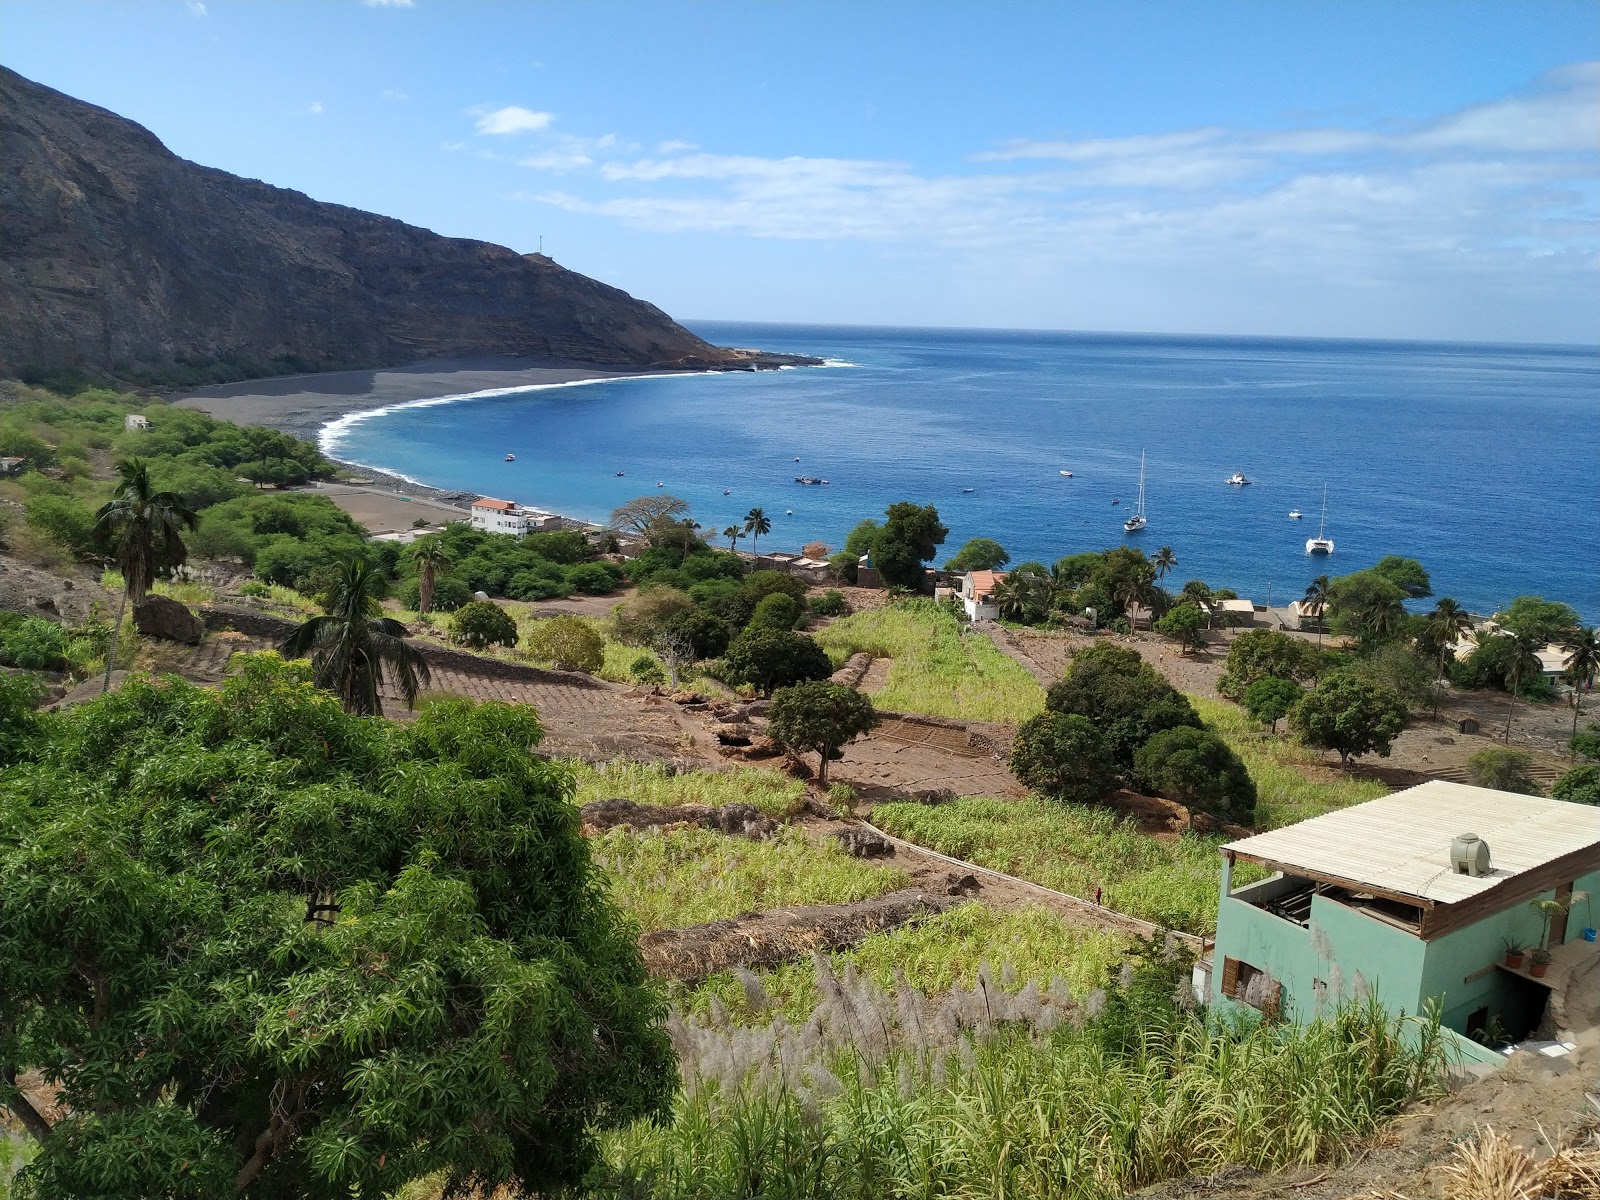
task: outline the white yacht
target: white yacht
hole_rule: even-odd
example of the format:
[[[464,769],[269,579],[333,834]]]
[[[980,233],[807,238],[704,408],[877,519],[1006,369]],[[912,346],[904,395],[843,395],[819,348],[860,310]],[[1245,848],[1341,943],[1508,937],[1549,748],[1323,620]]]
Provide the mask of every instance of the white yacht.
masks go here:
[[[515,457],[514,453],[506,453],[504,461],[509,462],[515,462]]]
[[[1288,517],[1293,520],[1299,520],[1303,518],[1303,514],[1298,510],[1292,510],[1288,513]]]
[[[1141,468],[1137,504],[1135,514],[1123,523],[1126,532],[1136,532],[1142,530],[1146,527],[1147,521],[1144,513],[1145,499],[1145,452],[1141,451]]]
[[[1059,471],[1059,474],[1064,477],[1070,478],[1074,476],[1072,471],[1063,469]]]
[[[1251,484],[1251,481],[1240,472],[1236,470],[1233,474],[1225,480],[1225,484],[1236,486],[1246,486]]]
[[[1314,555],[1331,555],[1334,551],[1334,544],[1333,540],[1325,536],[1326,499],[1327,488],[1325,484],[1321,516],[1318,535],[1314,538],[1306,539],[1306,553]]]

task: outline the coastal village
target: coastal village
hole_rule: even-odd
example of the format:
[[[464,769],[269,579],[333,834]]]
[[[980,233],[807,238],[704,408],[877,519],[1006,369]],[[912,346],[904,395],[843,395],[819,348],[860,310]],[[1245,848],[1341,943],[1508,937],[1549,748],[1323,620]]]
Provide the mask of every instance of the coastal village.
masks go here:
[[[1048,560],[1014,561],[1003,527],[952,538],[949,497],[884,495],[835,541],[792,539],[765,497],[730,523],[649,482],[598,522],[344,462],[317,432],[390,406],[647,373],[805,372],[825,359],[711,344],[652,306],[535,254],[450,237],[181,161],[140,126],[0,68],[0,89],[25,186],[1,191],[24,319],[0,333],[0,1199],[369,1200],[885,1200],[890,1197],[1212,1200],[1593,1200],[1600,1192],[1600,636],[1585,597],[1521,593],[1472,613],[1406,544],[1356,551],[1321,520],[1304,540],[1312,581],[1276,597],[1196,574],[1146,510],[1143,454],[1137,503],[1110,509],[1122,530],[1060,537]],[[208,249],[139,268],[197,290],[160,312],[103,265],[196,236]],[[474,114],[481,129],[541,130],[556,117],[522,109]],[[69,249],[98,303],[66,303]],[[523,497],[541,498],[538,458],[519,447]]]

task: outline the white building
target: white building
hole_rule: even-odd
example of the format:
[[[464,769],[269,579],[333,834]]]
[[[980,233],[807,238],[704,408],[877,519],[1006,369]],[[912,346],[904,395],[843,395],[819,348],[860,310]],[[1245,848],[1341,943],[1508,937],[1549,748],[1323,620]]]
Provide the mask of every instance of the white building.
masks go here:
[[[140,414],[126,414],[125,419],[125,431],[137,431],[148,430],[150,426],[147,418]]]
[[[472,502],[470,522],[473,528],[493,533],[521,536],[527,533],[530,527],[529,517],[514,502],[484,497]]]
[[[1006,577],[1006,573],[991,571],[972,571],[962,577],[960,596],[966,614],[971,621],[998,620],[1000,613],[993,596],[996,585]]]

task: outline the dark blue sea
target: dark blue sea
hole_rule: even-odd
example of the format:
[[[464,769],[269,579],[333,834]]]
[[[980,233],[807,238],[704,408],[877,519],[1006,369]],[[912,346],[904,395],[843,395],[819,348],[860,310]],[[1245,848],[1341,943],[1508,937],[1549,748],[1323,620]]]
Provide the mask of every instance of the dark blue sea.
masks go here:
[[[832,366],[771,372],[639,378],[389,409],[326,431],[327,452],[440,487],[480,492],[599,522],[629,497],[661,490],[687,499],[706,530],[718,531],[758,505],[773,519],[771,547],[790,550],[816,539],[836,548],[852,525],[903,498],[936,505],[949,530],[947,554],[973,535],[996,537],[1018,562],[1125,543],[1174,549],[1177,584],[1194,577],[1263,602],[1284,603],[1320,573],[1346,574],[1393,552],[1418,558],[1431,570],[1435,592],[1486,613],[1527,592],[1567,601],[1592,622],[1600,617],[1600,348],[745,324],[694,322],[695,331],[713,342],[825,357]],[[1141,450],[1147,454],[1147,529],[1131,535],[1121,528],[1136,498]],[[1317,531],[1325,484],[1332,559],[1308,558],[1303,545]],[[1254,481],[1246,488],[1223,483],[1236,470]],[[829,479],[825,487],[791,482],[801,474]]]

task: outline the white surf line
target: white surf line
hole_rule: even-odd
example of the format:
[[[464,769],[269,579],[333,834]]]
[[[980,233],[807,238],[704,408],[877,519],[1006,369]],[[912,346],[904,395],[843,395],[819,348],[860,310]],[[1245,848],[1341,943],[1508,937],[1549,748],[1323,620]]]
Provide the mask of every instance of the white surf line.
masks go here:
[[[1204,938],[1143,920],[1099,904],[988,868],[949,856],[889,834],[864,819],[858,818],[860,824],[880,835],[893,844],[913,852],[925,854],[974,874],[980,874],[1012,883],[1054,899],[1067,901],[1088,913],[1112,916],[1119,923],[1129,923],[1153,935],[1171,935],[1190,944],[1203,953],[1208,947]]]

